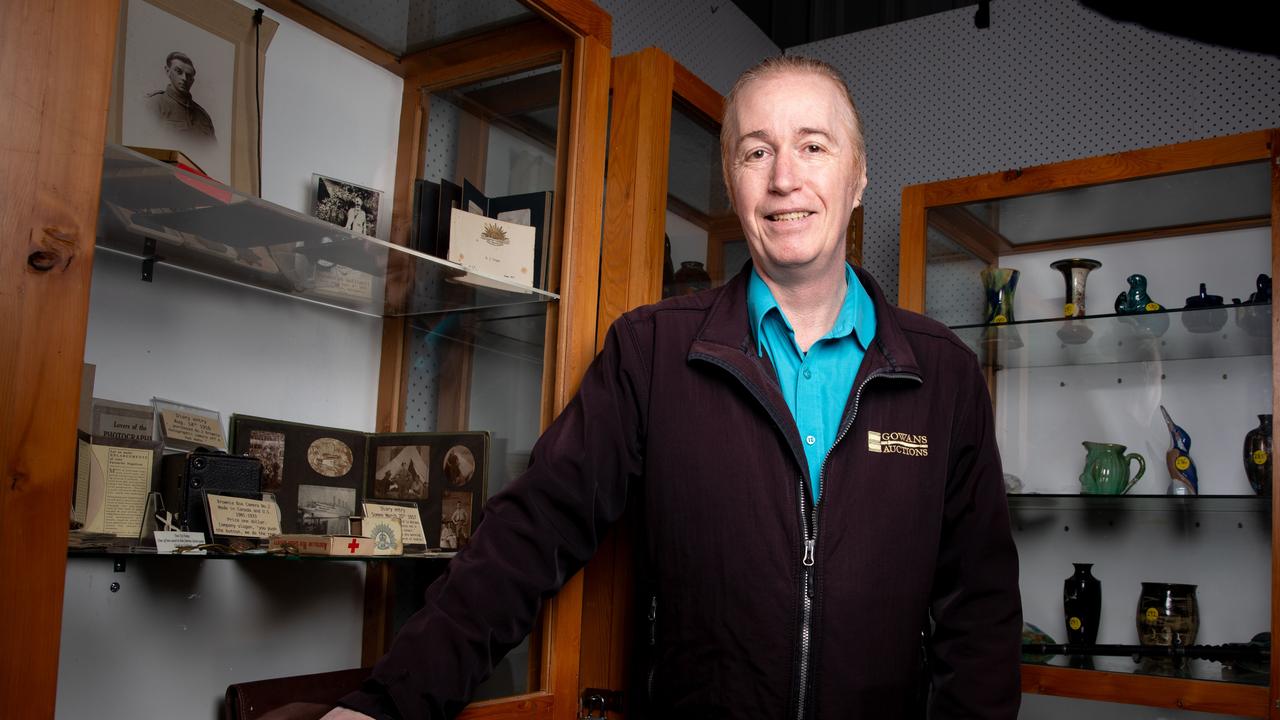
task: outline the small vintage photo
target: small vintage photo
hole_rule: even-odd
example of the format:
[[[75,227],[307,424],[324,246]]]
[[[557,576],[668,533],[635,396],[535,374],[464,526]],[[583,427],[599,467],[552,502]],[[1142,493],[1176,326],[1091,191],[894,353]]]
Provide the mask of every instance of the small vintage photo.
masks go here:
[[[356,489],[349,488],[309,485],[300,485],[298,489],[297,512],[297,531],[305,534],[339,535],[346,534],[348,530],[348,518],[356,514]]]
[[[262,463],[263,470],[262,479],[262,491],[274,493],[280,490],[283,483],[283,472],[285,445],[285,436],[283,432],[278,432],[262,430],[251,430],[249,434],[249,446],[246,454],[259,459]]]
[[[458,488],[466,486],[471,480],[475,473],[476,463],[473,452],[468,448],[461,444],[453,446],[446,452],[443,463],[444,476],[452,487]]]
[[[376,190],[320,175],[313,175],[313,183],[315,191],[315,204],[314,215],[320,219],[355,233],[371,236],[377,235],[379,206],[382,193]]]
[[[445,492],[442,504],[442,520],[440,540],[440,549],[451,550],[457,550],[466,546],[469,541],[471,533],[471,508],[472,494],[468,492]]]
[[[373,486],[374,496],[387,499],[416,500],[426,500],[428,493],[428,463],[430,451],[429,446],[384,446],[376,448],[376,469]]]
[[[354,461],[354,455],[351,447],[341,440],[331,437],[322,437],[315,440],[308,446],[307,455],[308,464],[315,472],[326,477],[339,478],[348,474],[352,469]]]

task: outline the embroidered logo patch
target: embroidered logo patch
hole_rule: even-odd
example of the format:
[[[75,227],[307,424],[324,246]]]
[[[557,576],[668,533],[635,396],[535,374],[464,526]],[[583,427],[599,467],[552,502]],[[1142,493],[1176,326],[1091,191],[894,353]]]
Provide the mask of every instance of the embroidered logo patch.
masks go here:
[[[924,457],[928,455],[928,441],[927,436],[900,432],[888,432],[868,431],[867,443],[869,452],[889,454],[898,454],[919,457]]]

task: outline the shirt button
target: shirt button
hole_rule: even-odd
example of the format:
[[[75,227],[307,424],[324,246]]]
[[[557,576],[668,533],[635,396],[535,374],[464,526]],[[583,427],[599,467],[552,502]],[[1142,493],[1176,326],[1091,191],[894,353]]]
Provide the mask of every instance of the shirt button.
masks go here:
[[[806,437],[806,443],[809,445],[814,445],[816,441],[816,438],[812,435],[810,435]]]
[[[811,373],[810,369],[805,368],[803,372],[803,376],[806,380],[811,378]]]

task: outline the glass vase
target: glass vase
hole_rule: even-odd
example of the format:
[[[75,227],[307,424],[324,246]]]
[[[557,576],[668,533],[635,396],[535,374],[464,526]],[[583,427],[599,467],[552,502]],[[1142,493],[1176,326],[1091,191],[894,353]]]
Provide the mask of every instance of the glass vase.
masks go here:
[[[1101,266],[1099,261],[1083,258],[1071,258],[1051,262],[1051,268],[1059,271],[1063,276],[1065,283],[1064,317],[1071,318],[1085,317],[1085,294],[1086,280],[1089,272]]]
[[[1244,469],[1249,482],[1255,493],[1261,496],[1269,497],[1272,490],[1272,414],[1262,414],[1258,415],[1259,425],[1247,433],[1244,440],[1243,455]]]
[[[985,324],[1000,324],[1014,322],[1014,297],[1020,273],[1017,269],[992,267],[982,271],[981,276],[985,291],[986,302],[984,320]]]
[[[1063,602],[1068,644],[1077,645],[1092,645],[1096,643],[1100,619],[1101,599],[1101,584],[1091,573],[1092,563],[1073,563],[1075,573],[1064,580]]]

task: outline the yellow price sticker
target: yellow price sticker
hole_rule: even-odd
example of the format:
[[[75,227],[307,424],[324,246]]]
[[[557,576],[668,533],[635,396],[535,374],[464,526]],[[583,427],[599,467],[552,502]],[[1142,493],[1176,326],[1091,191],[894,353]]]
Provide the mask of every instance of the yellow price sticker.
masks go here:
[[[1150,607],[1145,612],[1145,617],[1148,623],[1155,623],[1159,616],[1158,610],[1154,607]]]
[[[1072,317],[1076,315],[1076,305],[1073,303],[1066,303],[1064,307],[1064,317]]]
[[[1081,620],[1077,617],[1071,617],[1068,622],[1070,629],[1075,630],[1079,630],[1082,626]]]
[[[1268,453],[1264,450],[1259,449],[1254,451],[1252,454],[1252,460],[1255,465],[1263,465],[1268,461],[1269,457]]]
[[[1002,314],[998,314],[993,317],[992,322],[994,324],[1003,324],[1008,322],[1007,318]]]
[[[1162,309],[1158,303],[1152,302],[1148,302],[1145,307],[1146,311],[1151,312],[1157,311]]]
[[[1174,463],[1175,468],[1181,471],[1187,470],[1191,465],[1190,458],[1184,455],[1177,458]]]

